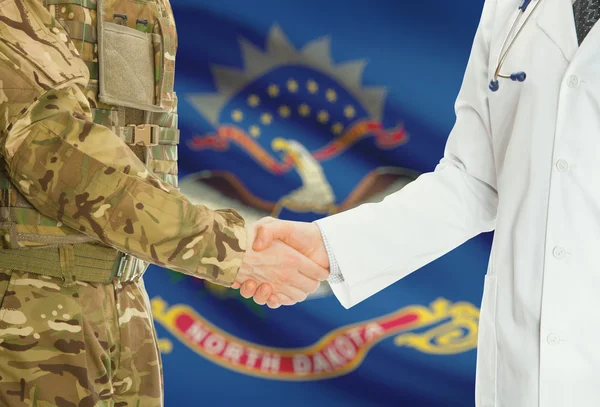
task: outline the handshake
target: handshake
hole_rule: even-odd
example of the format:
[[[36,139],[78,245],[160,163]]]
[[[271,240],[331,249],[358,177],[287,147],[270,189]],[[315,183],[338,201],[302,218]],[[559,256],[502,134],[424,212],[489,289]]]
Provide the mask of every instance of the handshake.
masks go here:
[[[283,305],[293,305],[306,299],[309,294],[317,290],[321,281],[325,281],[329,276],[329,259],[318,226],[312,223],[285,221],[272,218],[265,218],[252,225],[248,230],[248,248],[244,257],[242,264],[232,288],[240,289],[241,295],[247,298],[253,298],[256,303],[262,305],[266,304],[271,308],[277,308]]]

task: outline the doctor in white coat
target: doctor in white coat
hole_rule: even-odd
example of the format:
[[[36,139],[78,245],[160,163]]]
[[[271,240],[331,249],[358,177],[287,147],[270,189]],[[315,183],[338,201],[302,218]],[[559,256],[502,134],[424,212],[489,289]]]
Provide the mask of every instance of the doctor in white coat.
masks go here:
[[[253,248],[262,251],[274,239],[280,239],[330,269],[332,290],[344,307],[351,307],[483,232],[496,230],[485,283],[480,320],[476,388],[476,407],[600,407],[600,26],[593,26],[599,12],[598,0],[578,0],[574,8],[571,0],[486,0],[456,108],[456,122],[439,165],[381,203],[369,204],[312,223],[288,222],[272,219],[264,219]],[[293,303],[283,295],[271,295],[269,284],[246,283],[241,292],[273,307]],[[516,28],[510,32],[516,18]]]

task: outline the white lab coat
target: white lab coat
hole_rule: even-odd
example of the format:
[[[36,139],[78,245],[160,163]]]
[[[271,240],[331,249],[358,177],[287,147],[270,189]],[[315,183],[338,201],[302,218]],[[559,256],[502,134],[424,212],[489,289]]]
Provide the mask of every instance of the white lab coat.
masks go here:
[[[595,26],[578,49],[571,0],[542,0],[509,53],[502,73],[525,70],[528,79],[521,84],[501,79],[499,92],[488,91],[500,48],[521,0],[487,0],[456,106],[457,119],[446,146],[445,155],[433,173],[425,174],[381,203],[364,205],[318,222],[328,240],[343,273],[346,283],[333,285],[334,293],[345,307],[351,307],[482,232],[496,229],[484,290],[481,309],[475,404],[479,407],[600,407],[600,23]]]

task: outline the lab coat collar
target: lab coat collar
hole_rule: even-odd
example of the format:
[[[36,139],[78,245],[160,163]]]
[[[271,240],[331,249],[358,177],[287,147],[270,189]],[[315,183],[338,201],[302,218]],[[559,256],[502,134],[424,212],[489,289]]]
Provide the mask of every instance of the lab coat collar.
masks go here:
[[[536,20],[538,25],[554,43],[558,46],[566,60],[570,62],[574,56],[578,48],[578,44],[575,26],[573,10],[573,5],[571,0],[537,0],[541,1],[539,14]]]

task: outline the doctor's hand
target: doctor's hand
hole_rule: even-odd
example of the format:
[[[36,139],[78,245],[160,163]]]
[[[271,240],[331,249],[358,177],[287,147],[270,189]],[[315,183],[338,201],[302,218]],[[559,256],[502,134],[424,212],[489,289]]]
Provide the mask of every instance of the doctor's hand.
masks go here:
[[[270,306],[291,305],[305,300],[308,295],[318,289],[320,281],[327,280],[329,273],[327,269],[311,260],[305,255],[280,241],[273,241],[278,235],[267,232],[261,231],[263,223],[258,223],[247,229],[249,246],[257,241],[256,237],[259,233],[262,237],[257,240],[267,242],[258,246],[259,250],[249,247],[243,258],[241,267],[236,278],[233,288],[243,287],[242,295],[247,298],[255,296],[254,301],[263,306],[271,296]],[[259,284],[263,285],[257,290]],[[268,240],[269,236],[274,236]]]
[[[271,249],[281,250],[283,245],[293,249],[305,256],[321,268],[326,271],[326,275],[320,281],[326,280],[329,273],[329,259],[318,227],[313,223],[285,221],[268,217],[262,219],[255,224],[256,232],[256,238],[249,236],[250,245],[253,241],[252,251],[266,253]],[[254,297],[254,301],[261,305],[267,303],[270,308],[277,308],[282,305],[288,305],[289,301],[287,296],[280,294],[270,281],[259,281],[250,277],[240,284],[234,284],[233,288],[241,288],[241,294],[246,298]],[[282,263],[282,267],[287,266]]]

